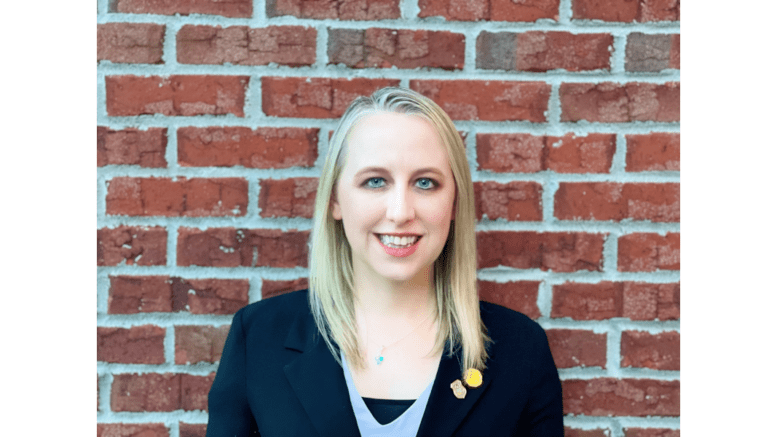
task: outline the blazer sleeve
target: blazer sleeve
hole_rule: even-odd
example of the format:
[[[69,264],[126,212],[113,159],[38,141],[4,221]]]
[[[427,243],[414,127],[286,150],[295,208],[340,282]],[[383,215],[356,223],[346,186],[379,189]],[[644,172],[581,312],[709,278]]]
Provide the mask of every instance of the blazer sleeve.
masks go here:
[[[256,429],[256,425],[248,404],[246,388],[246,339],[242,321],[243,309],[235,315],[224,346],[217,373],[208,396],[208,410],[209,415],[206,434],[207,437],[238,437],[259,435]]]
[[[532,374],[533,384],[526,413],[528,417],[529,431],[528,435],[535,437],[564,437],[563,420],[562,389],[557,369],[551,354],[546,334],[542,328],[537,325],[539,333],[535,348],[536,357]]]

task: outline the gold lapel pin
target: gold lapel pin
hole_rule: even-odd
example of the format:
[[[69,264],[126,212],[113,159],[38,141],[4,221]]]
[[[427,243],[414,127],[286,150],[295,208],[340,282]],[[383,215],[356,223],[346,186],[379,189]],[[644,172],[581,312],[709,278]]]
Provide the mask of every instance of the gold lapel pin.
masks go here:
[[[465,372],[464,377],[464,383],[467,387],[471,388],[475,388],[479,387],[482,383],[482,375],[480,371],[474,368],[470,368]]]
[[[450,386],[452,389],[455,397],[459,399],[464,399],[466,395],[467,391],[464,387],[462,383],[459,379],[456,379]]]

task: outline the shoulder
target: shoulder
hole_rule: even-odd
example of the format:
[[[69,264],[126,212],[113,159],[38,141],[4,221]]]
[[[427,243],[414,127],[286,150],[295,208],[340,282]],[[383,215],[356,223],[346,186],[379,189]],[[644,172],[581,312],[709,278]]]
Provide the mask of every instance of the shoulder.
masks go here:
[[[271,297],[248,305],[239,310],[234,317],[233,323],[240,323],[243,331],[247,333],[260,331],[271,332],[285,329],[301,316],[311,316],[308,301],[308,290],[300,290]]]
[[[547,339],[543,328],[536,322],[524,314],[496,304],[484,301],[480,301],[480,306],[481,318],[488,331],[489,336],[494,340],[520,339],[522,343],[529,342],[542,342],[547,343]]]

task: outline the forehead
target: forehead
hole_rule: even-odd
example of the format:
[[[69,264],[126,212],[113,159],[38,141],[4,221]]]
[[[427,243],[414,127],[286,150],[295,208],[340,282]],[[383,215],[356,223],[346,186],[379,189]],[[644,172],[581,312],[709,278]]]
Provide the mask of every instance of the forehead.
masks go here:
[[[436,165],[442,167],[441,170],[450,170],[448,153],[438,133],[431,123],[421,117],[410,115],[387,112],[378,112],[364,117],[353,127],[346,138],[346,146],[343,151],[346,159],[346,167],[373,165],[412,165],[421,166]]]

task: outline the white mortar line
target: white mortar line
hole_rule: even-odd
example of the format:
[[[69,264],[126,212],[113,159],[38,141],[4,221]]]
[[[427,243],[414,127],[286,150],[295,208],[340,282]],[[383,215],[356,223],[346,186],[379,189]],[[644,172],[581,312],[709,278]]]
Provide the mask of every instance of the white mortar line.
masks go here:
[[[109,276],[106,272],[98,271],[97,276],[96,290],[97,294],[97,301],[96,299],[97,307],[97,314],[107,314],[108,308],[108,303],[110,284]]]
[[[572,9],[572,0],[560,0],[559,11],[559,23],[564,26],[568,26],[572,25],[572,18],[573,14]]]

